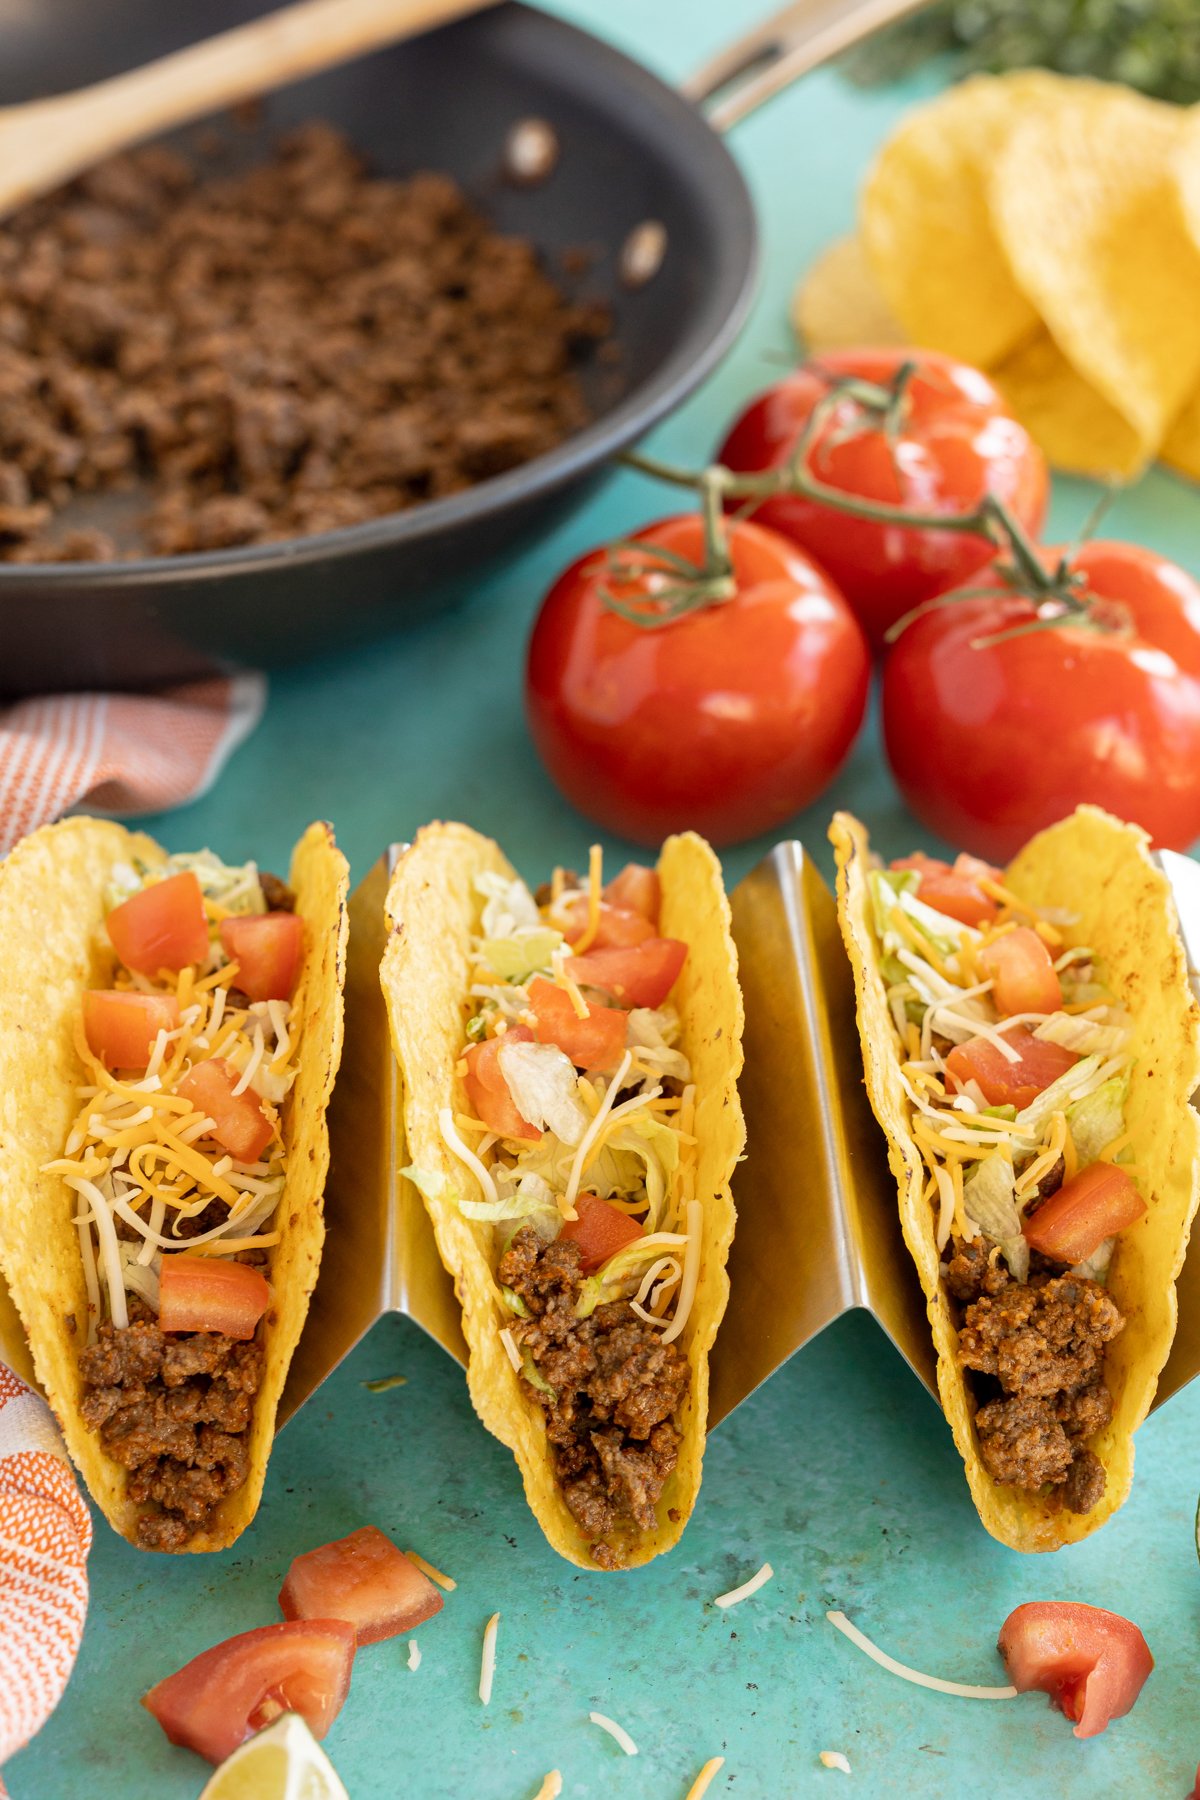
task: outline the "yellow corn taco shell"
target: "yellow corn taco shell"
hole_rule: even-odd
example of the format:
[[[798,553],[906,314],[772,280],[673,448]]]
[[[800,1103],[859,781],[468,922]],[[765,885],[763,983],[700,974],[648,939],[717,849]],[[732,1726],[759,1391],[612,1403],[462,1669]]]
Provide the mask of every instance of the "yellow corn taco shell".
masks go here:
[[[87,1335],[88,1303],[74,1218],[79,1201],[60,1176],[41,1173],[44,1164],[58,1157],[78,1108],[76,1089],[83,1076],[73,1039],[85,987],[107,985],[113,962],[103,943],[104,893],[115,863],[139,858],[153,866],[166,855],[151,839],[110,822],[81,818],[42,828],[17,846],[0,868],[0,1270],[27,1333],[36,1374],[61,1426],[70,1455],[111,1526],[133,1543],[142,1510],[126,1494],[127,1472],[110,1458],[79,1414],[83,1386],[76,1361]],[[220,1550],[230,1545],[253,1518],[261,1496],[279,1399],[315,1284],[324,1234],[322,1200],[329,1153],[325,1113],[341,1053],[348,869],[327,824],[311,825],[294,852],[289,880],[307,928],[305,962],[292,1005],[300,1041],[297,1078],[286,1102],[284,1136],[289,1152],[288,1178],[277,1215],[282,1236],[272,1255],[263,1380],[255,1398],[246,1483],[222,1502],[211,1526],[188,1541],[187,1551]]]
[[[829,831],[837,859],[839,917],[854,976],[867,1093],[887,1139],[890,1165],[899,1186],[902,1228],[924,1289],[937,1355],[940,1394],[981,1520],[993,1537],[1019,1551],[1049,1551],[1087,1536],[1105,1522],[1126,1499],[1133,1476],[1133,1433],[1148,1411],[1174,1335],[1177,1313],[1175,1289],[1200,1191],[1200,1122],[1189,1101],[1200,1077],[1200,1014],[1190,990],[1169,884],[1149,858],[1146,833],[1088,805],[1032,839],[1009,869],[1005,882],[1021,899],[1039,908],[1062,908],[1076,918],[1065,940],[1092,945],[1103,962],[1107,984],[1133,1019],[1133,1067],[1125,1115],[1147,1214],[1121,1235],[1107,1284],[1127,1322],[1108,1350],[1104,1375],[1114,1400],[1114,1417],[1090,1444],[1108,1471],[1106,1493],[1090,1512],[1080,1515],[1058,1508],[1051,1498],[995,1484],[983,1466],[973,1426],[974,1402],[957,1358],[957,1333],[940,1278],[932,1209],[923,1201],[923,1163],[913,1135],[912,1110],[900,1080],[901,1048],[887,1004],[872,928],[867,876],[871,860],[866,830],[850,814],[837,814]]]
[[[668,839],[658,864],[662,887],[661,932],[687,941],[690,951],[674,993],[681,1017],[681,1048],[691,1063],[696,1088],[697,1196],[704,1202],[704,1240],[697,1298],[680,1339],[692,1372],[680,1425],[683,1434],[678,1463],[659,1502],[657,1530],[608,1539],[627,1567],[646,1562],[678,1542],[699,1491],[706,1430],[709,1354],[729,1295],[725,1267],[736,1220],[729,1181],[744,1144],[744,1125],[736,1085],[742,1062],[743,1013],[727,902],[717,859],[704,840],[690,833]],[[467,1016],[471,939],[479,910],[474,881],[480,873],[515,874],[497,845],[464,825],[435,823],[422,830],[395,870],[387,899],[389,940],[380,969],[403,1091],[404,1159],[462,1189],[465,1173],[443,1144],[437,1115],[452,1099]],[[468,1382],[471,1399],[484,1425],[515,1453],[529,1504],[551,1545],[567,1559],[594,1572],[597,1565],[557,1486],[541,1408],[527,1396],[497,1333],[508,1318],[492,1271],[490,1227],[465,1219],[452,1199],[426,1199],[441,1256],[456,1285],[469,1352]]]

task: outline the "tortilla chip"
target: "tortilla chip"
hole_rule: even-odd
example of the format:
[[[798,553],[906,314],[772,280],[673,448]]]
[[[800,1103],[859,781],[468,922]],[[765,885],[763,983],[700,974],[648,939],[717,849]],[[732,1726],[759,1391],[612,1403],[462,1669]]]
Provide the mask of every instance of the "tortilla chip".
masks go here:
[[[43,828],[18,844],[0,868],[0,1267],[28,1334],[36,1375],[59,1420],[68,1449],[91,1494],[114,1529],[133,1543],[141,1507],[126,1497],[127,1472],[105,1454],[98,1434],[83,1424],[79,1409],[84,1389],[76,1359],[87,1338],[88,1303],[74,1219],[79,1200],[60,1177],[42,1174],[42,1164],[59,1157],[79,1104],[75,1091],[82,1077],[73,1037],[84,988],[110,982],[113,958],[103,937],[104,893],[115,863],[138,858],[154,866],[166,855],[150,838],[106,821],[77,818]],[[325,1111],[341,1052],[348,871],[327,824],[313,824],[297,847],[290,876],[298,913],[308,925],[305,963],[293,1005],[304,1047],[284,1117],[290,1169],[277,1214],[282,1235],[270,1269],[275,1307],[267,1314],[265,1367],[251,1423],[248,1480],[221,1504],[211,1526],[186,1544],[187,1552],[224,1549],[235,1540],[257,1511],[274,1431],[275,1411],[316,1278],[323,1236],[322,1202],[328,1151]]]
[[[1175,1290],[1200,1192],[1200,1122],[1189,1101],[1200,1077],[1200,1011],[1192,997],[1169,884],[1150,859],[1146,833],[1087,805],[1033,839],[1010,867],[1005,881],[1022,899],[1037,907],[1065,907],[1076,917],[1067,939],[1094,946],[1105,968],[1106,981],[1133,1018],[1133,1068],[1125,1113],[1148,1214],[1122,1234],[1108,1283],[1127,1323],[1106,1354],[1105,1376],[1115,1400],[1113,1420],[1093,1441],[1107,1472],[1106,1493],[1090,1512],[1080,1515],[1055,1507],[1052,1499],[995,1483],[983,1467],[973,1427],[974,1401],[957,1358],[957,1334],[940,1278],[933,1209],[923,1201],[923,1163],[912,1133],[912,1111],[900,1080],[901,1053],[877,960],[867,878],[871,857],[865,828],[849,814],[837,814],[829,830],[837,860],[839,918],[853,970],[867,1093],[887,1139],[889,1162],[899,1186],[902,1228],[924,1290],[938,1361],[938,1388],[982,1523],[1000,1541],[1019,1551],[1047,1551],[1090,1535],[1120,1507],[1129,1492],[1133,1470],[1133,1433],[1147,1414],[1174,1335],[1177,1311]]]
[[[1186,119],[1182,110],[1112,84],[1064,82],[1052,102],[1026,112],[997,147],[987,186],[995,230],[1014,278],[1073,367],[1131,425],[1147,458],[1156,452],[1175,416],[1200,383],[1200,251],[1187,229],[1171,165]]]
[[[1048,105],[1064,84],[1062,77],[1034,69],[1002,77],[976,76],[957,85],[908,116],[880,151],[864,183],[860,209],[861,234],[869,264],[886,304],[912,342],[945,352],[984,369],[994,366],[1038,330],[1038,308],[1016,278],[994,227],[988,195],[988,175],[993,161],[1017,121]]]
[[[1129,480],[1140,474],[1147,462],[1147,447],[1132,426],[1065,358],[1054,340],[1044,332],[1009,356],[991,375],[1013,413],[1033,437],[1055,469],[1104,480]]]
[[[708,1357],[729,1294],[725,1267],[736,1219],[728,1182],[744,1145],[744,1125],[736,1085],[742,1062],[742,1008],[728,906],[715,855],[704,841],[690,832],[667,840],[659,864],[663,895],[660,930],[688,941],[689,954],[675,991],[681,1019],[681,1048],[691,1061],[696,1086],[697,1194],[704,1199],[705,1237],[697,1298],[680,1339],[693,1375],[683,1411],[679,1461],[659,1503],[657,1531],[610,1535],[608,1541],[629,1567],[642,1564],[679,1541],[700,1485],[707,1417]],[[437,823],[423,829],[394,872],[387,899],[389,940],[380,969],[403,1090],[404,1160],[461,1188],[468,1178],[441,1138],[437,1112],[452,1101],[466,1020],[471,941],[480,909],[474,879],[487,870],[512,879],[514,872],[496,844],[463,825]],[[443,1262],[454,1279],[470,1353],[467,1373],[470,1396],[482,1423],[515,1453],[529,1505],[554,1549],[580,1567],[598,1571],[556,1481],[542,1414],[508,1360],[497,1329],[508,1319],[493,1272],[491,1227],[465,1219],[452,1198],[426,1199]]]
[[[871,345],[902,344],[905,340],[903,331],[882,296],[859,237],[850,235],[831,243],[794,288],[791,311],[793,326],[809,353]]]

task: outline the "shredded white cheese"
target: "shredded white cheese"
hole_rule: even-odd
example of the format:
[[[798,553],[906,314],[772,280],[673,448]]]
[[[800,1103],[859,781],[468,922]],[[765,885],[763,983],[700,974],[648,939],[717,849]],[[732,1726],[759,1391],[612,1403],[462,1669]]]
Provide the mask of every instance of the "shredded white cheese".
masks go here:
[[[446,1591],[454,1591],[457,1586],[457,1582],[442,1572],[413,1550],[409,1549],[404,1552],[407,1558],[431,1580]]]
[[[688,1319],[696,1293],[700,1271],[701,1253],[701,1237],[703,1226],[703,1207],[701,1201],[689,1200],[686,1209],[687,1243],[684,1253],[684,1270],[674,1316],[662,1338],[663,1343],[671,1342],[680,1335]]]
[[[407,1665],[410,1670],[414,1672],[420,1667],[422,1656],[418,1643],[416,1639],[409,1639]]]
[[[448,1147],[471,1171],[479,1182],[485,1200],[496,1204],[499,1199],[499,1194],[490,1171],[468,1147],[457,1131],[451,1109],[447,1107],[440,1109],[438,1116],[441,1134]]]
[[[819,1760],[824,1767],[831,1769],[836,1769],[848,1775],[852,1772],[848,1758],[842,1752],[825,1750],[819,1753]]]
[[[499,1335],[502,1343],[511,1364],[515,1372],[520,1373],[522,1368],[522,1359],[510,1327],[500,1328]]]
[[[573,1208],[588,1157],[611,1111],[633,1059],[633,1052],[627,1049],[605,1093],[604,1098],[580,1141],[573,1161],[565,1198],[566,1208]]]
[[[496,1643],[500,1616],[498,1612],[490,1616],[484,1633],[479,1688],[479,1697],[484,1706],[489,1705],[492,1695],[496,1655]]]
[[[1006,1700],[1017,1697],[1017,1689],[1012,1686],[996,1687],[978,1686],[947,1681],[915,1670],[899,1662],[880,1649],[839,1610],[831,1610],[826,1613],[827,1619],[854,1644],[873,1660],[890,1672],[919,1686],[958,1697],[986,1700]]]
[[[627,1756],[634,1756],[638,1754],[638,1748],[628,1733],[618,1724],[610,1718],[595,1711],[588,1713],[591,1721],[614,1738],[617,1743]]]
[[[715,1599],[713,1604],[719,1608],[726,1609],[750,1597],[757,1592],[773,1577],[774,1571],[769,1562],[765,1562],[756,1574],[738,1587],[723,1594]]]
[[[534,1800],[558,1800],[562,1792],[562,1777],[560,1771],[552,1770],[545,1776]]]
[[[724,1765],[724,1757],[713,1757],[705,1763],[686,1795],[685,1800],[701,1800],[715,1776]]]

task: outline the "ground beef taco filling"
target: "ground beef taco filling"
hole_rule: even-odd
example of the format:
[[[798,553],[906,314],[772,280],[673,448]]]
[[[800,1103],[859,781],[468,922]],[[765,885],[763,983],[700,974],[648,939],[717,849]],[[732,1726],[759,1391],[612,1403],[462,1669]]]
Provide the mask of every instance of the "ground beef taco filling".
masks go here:
[[[1006,888],[1001,872],[966,856],[952,866],[918,855],[869,873],[873,919],[891,1016],[901,1045],[902,1079],[913,1110],[913,1135],[926,1167],[925,1198],[933,1211],[943,1286],[958,1334],[958,1358],[970,1381],[982,1464],[997,1483],[1051,1496],[1072,1512],[1087,1513],[1105,1493],[1106,1471],[1093,1442],[1114,1415],[1104,1376],[1105,1353],[1126,1322],[1106,1285],[1123,1231],[1145,1213],[1123,1118],[1132,1061],[1130,1020],[1105,986],[1103,965],[1091,947],[1072,943],[1070,916],[1036,912]]]
[[[689,952],[686,943],[658,935],[659,887],[655,872],[631,864],[605,887],[596,849],[585,881],[563,869],[534,897],[522,882],[487,873],[478,878],[480,913],[454,1102],[440,1114],[442,1139],[465,1175],[451,1196],[465,1217],[492,1228],[497,1334],[529,1400],[540,1408],[562,1497],[600,1567],[620,1567],[632,1538],[657,1530],[682,1439],[679,1421],[690,1388],[690,1365],[679,1340],[690,1314],[698,1279],[703,1211],[695,1193],[694,1089],[671,993]],[[441,1198],[448,1178],[415,1168],[406,1171],[428,1196]]]
[[[103,938],[112,963],[112,987],[85,991],[77,1037],[82,1073],[78,1113],[59,1160],[47,1165],[80,1198],[77,1227],[89,1301],[87,1344],[79,1355],[82,1415],[114,1462],[128,1471],[126,1493],[143,1510],[136,1524],[137,1542],[146,1549],[181,1550],[212,1523],[217,1508],[247,1480],[254,1401],[263,1375],[276,1211],[288,1170],[279,1114],[297,1072],[290,1002],[302,965],[305,930],[286,884],[250,865],[231,869],[206,852],[113,871]]]

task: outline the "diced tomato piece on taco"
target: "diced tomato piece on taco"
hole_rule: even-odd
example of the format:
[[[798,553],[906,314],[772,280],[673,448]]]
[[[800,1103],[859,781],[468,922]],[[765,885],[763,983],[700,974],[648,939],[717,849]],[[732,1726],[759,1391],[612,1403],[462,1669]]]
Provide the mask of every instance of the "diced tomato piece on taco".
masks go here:
[[[1017,927],[998,936],[979,951],[979,961],[985,975],[993,980],[992,998],[1001,1016],[1028,1013],[1052,1013],[1062,1006],[1061,985],[1049,951],[1037,933],[1028,927]]]
[[[443,1609],[443,1597],[436,1587],[380,1529],[367,1525],[346,1536],[294,1558],[279,1595],[279,1605],[286,1619],[339,1618],[354,1626],[360,1647],[413,1629]]]
[[[559,1236],[580,1246],[584,1273],[591,1273],[618,1252],[643,1234],[643,1227],[632,1217],[607,1201],[593,1194],[583,1192],[576,1199],[577,1219],[564,1221]]]
[[[217,1332],[240,1342],[253,1338],[257,1324],[270,1303],[270,1288],[259,1268],[221,1258],[187,1254],[170,1254],[163,1256],[160,1277],[159,1328],[169,1332]]]
[[[656,927],[661,907],[661,880],[656,870],[636,863],[628,863],[602,890],[603,898],[612,905],[640,913]]]
[[[948,1072],[960,1089],[973,1079],[990,1106],[1013,1105],[1019,1112],[1080,1059],[1076,1053],[1060,1045],[1038,1039],[1024,1026],[1011,1026],[1000,1034],[1017,1053],[1016,1061],[1010,1060],[989,1038],[977,1037],[953,1047],[946,1059]]]
[[[566,970],[578,984],[590,986],[611,994],[626,1007],[658,1007],[666,998],[682,970],[687,954],[687,945],[678,939],[651,937],[632,947],[591,950],[582,955],[567,958]]]
[[[471,1112],[492,1131],[505,1138],[537,1142],[543,1136],[541,1130],[524,1119],[517,1109],[499,1063],[499,1051],[505,1035],[510,1042],[534,1042],[534,1034],[528,1026],[510,1026],[506,1034],[475,1044],[466,1052],[464,1080]]]
[[[595,933],[589,940],[589,948],[601,949],[633,946],[655,936],[655,926],[642,912],[601,901]],[[589,906],[586,896],[578,895],[563,904],[558,915],[562,921],[564,934],[569,944],[574,944],[583,937],[588,928]]]
[[[121,962],[131,970],[151,976],[164,969],[175,972],[206,959],[209,947],[209,930],[200,883],[194,872],[186,870],[143,888],[110,912],[105,923],[108,936]]]
[[[179,1005],[175,994],[147,994],[124,990],[86,990],[83,996],[83,1018],[85,1035],[89,1048],[109,1069],[144,1070],[149,1062],[159,1031],[172,1032],[179,1027]]]
[[[984,872],[994,875],[998,872],[972,858],[960,856],[954,866],[915,851],[912,855],[894,861],[889,865],[892,870],[914,870],[920,877],[916,898],[947,916],[974,927],[990,922],[997,916],[999,905],[979,885],[979,873]]]
[[[264,1113],[258,1097],[250,1087],[235,1093],[242,1078],[238,1069],[224,1058],[210,1058],[194,1065],[178,1084],[177,1093],[214,1121],[213,1137],[238,1161],[255,1162],[271,1140],[275,1129]]]
[[[998,1646],[1013,1685],[1023,1692],[1038,1689],[1049,1693],[1051,1703],[1075,1723],[1075,1736],[1085,1738],[1100,1734],[1111,1720],[1129,1713],[1155,1664],[1140,1628],[1119,1615],[1080,1603],[1034,1602],[1016,1607],[1001,1627]]]
[[[219,930],[220,940],[228,956],[239,965],[235,985],[253,1002],[290,999],[297,981],[304,951],[304,923],[295,913],[269,912],[265,914],[232,917],[222,921]]]
[[[141,1699],[172,1743],[193,1750],[215,1764],[222,1761],[255,1732],[286,1711],[299,1712],[317,1738],[323,1737],[339,1712],[348,1692],[356,1643],[354,1626],[343,1619],[280,1622],[235,1636],[194,1658],[176,1673],[159,1682]]]
[[[1117,1164],[1096,1162],[1084,1169],[1043,1202],[1023,1226],[1023,1234],[1030,1247],[1055,1260],[1074,1265],[1090,1258],[1104,1241],[1134,1223],[1146,1213],[1146,1204],[1129,1174]]]
[[[535,977],[528,989],[530,1006],[536,1017],[535,1035],[539,1042],[557,1045],[578,1068],[605,1071],[613,1070],[621,1060],[626,1044],[627,1016],[622,1010],[591,1003],[586,1018],[580,1018],[570,997],[564,989],[542,977]]]

